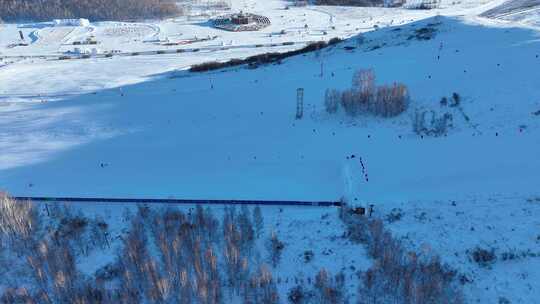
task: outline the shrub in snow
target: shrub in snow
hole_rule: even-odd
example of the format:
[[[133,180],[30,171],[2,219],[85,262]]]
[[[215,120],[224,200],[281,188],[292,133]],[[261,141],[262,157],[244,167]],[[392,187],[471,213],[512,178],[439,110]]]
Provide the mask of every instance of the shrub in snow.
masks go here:
[[[290,290],[288,294],[288,301],[293,304],[306,304],[311,302],[312,295],[309,291],[304,289],[302,285],[297,285]]]
[[[386,216],[386,220],[390,223],[392,223],[398,221],[402,218],[403,214],[402,212],[404,212],[399,208],[393,208],[390,213]]]
[[[313,260],[314,256],[314,252],[312,250],[308,250],[304,252],[304,262],[307,263],[311,262]]]
[[[451,107],[455,107],[460,105],[461,100],[461,96],[457,93],[455,91],[452,95],[452,103],[450,105]]]
[[[435,25],[427,25],[429,26],[425,27],[415,30],[413,35],[409,35],[408,40],[414,39],[419,40],[430,40],[434,38],[437,32],[436,28],[432,27]]]
[[[80,215],[73,217],[67,216],[61,219],[58,229],[54,233],[54,240],[58,243],[62,240],[69,241],[74,247],[75,245],[78,251],[84,254],[87,252],[87,245],[83,237],[87,231],[89,224],[88,219]]]
[[[470,254],[472,260],[478,264],[483,267],[486,267],[490,265],[496,260],[496,256],[494,250],[492,249],[486,249],[479,247],[474,248]]]
[[[500,254],[500,259],[503,261],[508,261],[515,260],[532,257],[539,257],[540,253],[537,253],[533,252],[529,249],[525,251],[519,251],[515,249],[511,249],[509,250],[504,252]]]
[[[429,110],[431,111],[426,110],[422,111],[418,110],[414,114],[412,123],[413,125],[413,130],[417,135],[438,136],[442,136],[447,134],[448,130],[452,125],[453,117],[450,113],[446,113],[442,115],[438,115],[435,111]]]
[[[440,105],[443,106],[443,107],[448,105],[448,101],[447,97],[442,97],[440,101]]]
[[[105,249],[106,247],[110,247],[108,227],[109,227],[107,223],[101,218],[97,216],[92,223],[91,230],[91,242],[96,246],[100,247],[101,249]]]
[[[511,301],[504,297],[499,297],[498,302],[498,304],[511,304]]]
[[[344,303],[348,302],[345,291],[345,277],[343,273],[339,273],[332,277],[325,269],[321,269],[317,274],[312,289],[307,288],[307,285],[297,285],[290,290],[288,294],[288,299],[289,303],[297,304],[318,303],[325,304]],[[307,282],[311,283],[309,278]]]

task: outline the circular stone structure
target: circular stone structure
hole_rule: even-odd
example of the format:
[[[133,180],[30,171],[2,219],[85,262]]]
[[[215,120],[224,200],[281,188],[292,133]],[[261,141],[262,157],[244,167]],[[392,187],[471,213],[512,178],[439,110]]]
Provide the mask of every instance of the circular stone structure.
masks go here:
[[[230,14],[218,17],[212,20],[212,23],[214,27],[229,31],[239,32],[242,31],[257,31],[270,25],[270,21],[267,17],[250,13],[246,13],[240,12],[241,13]]]

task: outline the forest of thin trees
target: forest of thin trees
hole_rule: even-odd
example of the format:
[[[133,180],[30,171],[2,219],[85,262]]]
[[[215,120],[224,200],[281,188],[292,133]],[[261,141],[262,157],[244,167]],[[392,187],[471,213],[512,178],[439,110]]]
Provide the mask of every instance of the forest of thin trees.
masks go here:
[[[130,222],[128,230],[121,235],[115,261],[99,269],[92,275],[83,274],[79,269],[81,259],[112,248],[109,223],[98,217],[89,218],[69,207],[58,204],[47,205],[45,210],[40,210],[31,202],[16,201],[0,193],[0,273],[5,274],[0,280],[0,303],[201,303],[205,304],[232,303],[255,304],[302,303],[329,304],[349,302],[352,290],[347,291],[346,277],[342,272],[331,274],[322,268],[306,281],[297,281],[284,292],[277,291],[282,279],[274,275],[282,252],[287,246],[277,233],[263,234],[264,220],[260,207],[226,207],[219,219],[210,208],[204,209],[199,205],[187,212],[170,207],[158,209],[141,205],[134,211],[126,211],[122,220]],[[356,215],[345,207],[340,210],[340,217],[346,228],[344,237],[365,246],[368,254],[375,262],[366,272],[357,272],[359,288],[356,292],[357,304],[395,303],[400,304],[463,304],[459,286],[456,282],[457,273],[440,262],[437,256],[424,256],[409,251],[385,229],[381,220]],[[262,252],[256,243],[267,243],[267,250]]]
[[[181,13],[181,9],[174,0],[88,0],[84,1],[62,0],[4,0],[0,2],[0,20],[11,22],[48,21],[53,19],[76,18],[86,18],[92,21],[109,20],[130,20],[139,19],[162,18],[177,15]]]
[[[360,282],[357,297],[359,304],[405,303],[410,304],[461,304],[465,303],[461,287],[463,280],[456,271],[442,262],[439,256],[435,255],[418,253],[410,250],[403,244],[402,240],[395,237],[384,227],[383,220],[364,216],[357,216],[352,209],[342,208],[340,217],[347,228],[346,234],[351,241],[364,245],[369,256],[375,261],[372,267],[360,274]]]
[[[32,202],[16,201],[0,193],[0,273],[6,274],[15,265],[24,277],[10,280],[5,276],[0,279],[0,303],[215,303],[274,304],[287,302],[287,295],[278,293],[277,285],[280,278],[275,278],[273,272],[280,263],[280,257],[285,245],[274,232],[268,239],[263,239],[264,218],[259,206],[238,208],[226,207],[220,220],[211,209],[203,209],[200,205],[186,213],[175,208],[150,208],[141,204],[134,213],[126,209],[123,219],[130,222],[128,232],[122,236],[121,244],[115,262],[101,268],[92,276],[82,274],[78,267],[78,261],[100,251],[110,249],[112,242],[108,224],[101,218],[88,218],[69,207],[53,203],[40,212]],[[292,301],[309,298],[318,299],[319,303],[336,303],[330,300],[344,297],[342,274],[334,277],[322,268],[311,286],[304,286],[302,294],[290,292]],[[256,245],[257,241],[267,244],[267,251],[261,251]]]

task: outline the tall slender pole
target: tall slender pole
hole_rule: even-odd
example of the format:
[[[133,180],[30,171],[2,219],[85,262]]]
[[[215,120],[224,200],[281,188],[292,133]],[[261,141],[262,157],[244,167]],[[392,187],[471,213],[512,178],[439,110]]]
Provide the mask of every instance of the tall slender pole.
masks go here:
[[[297,91],[297,104],[296,115],[296,119],[301,119],[303,116],[303,105],[304,93],[304,89],[302,88],[298,88]]]

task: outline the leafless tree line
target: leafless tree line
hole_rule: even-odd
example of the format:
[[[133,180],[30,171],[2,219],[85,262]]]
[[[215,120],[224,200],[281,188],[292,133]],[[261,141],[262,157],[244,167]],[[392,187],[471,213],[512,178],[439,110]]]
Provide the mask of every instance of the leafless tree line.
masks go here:
[[[225,208],[221,223],[212,213],[211,208],[204,209],[199,205],[191,212],[187,214],[174,208],[169,208],[162,210],[153,210],[146,207],[139,207],[138,213],[132,218],[132,227],[124,242],[123,250],[115,269],[120,275],[111,282],[118,281],[120,288],[111,297],[111,301],[118,300],[123,303],[145,302],[160,303],[226,303],[230,298],[241,299],[245,303],[277,303],[279,298],[274,280],[270,271],[263,263],[257,263],[253,258],[255,253],[254,244],[257,237],[253,222],[263,221],[257,206],[252,215],[248,207],[243,206],[239,211],[235,208]]]
[[[0,239],[2,247],[10,247],[20,253],[31,241],[34,236],[34,234],[40,224],[40,218],[38,213],[30,202],[20,202],[16,205],[7,195],[0,193]]]
[[[347,236],[352,240],[365,245],[368,253],[375,261],[374,265],[369,269],[361,274],[361,282],[358,292],[358,299],[360,304],[378,304],[389,303],[422,304],[438,303],[449,304],[460,304],[464,301],[457,277],[457,273],[449,267],[441,262],[439,257],[434,255],[423,255],[406,249],[404,245],[384,228],[383,220],[363,216],[355,214],[351,209],[343,208],[340,215],[347,227]]]
[[[410,99],[407,87],[403,84],[399,83],[388,85],[377,86],[375,72],[369,68],[368,70],[359,70],[354,73],[352,80],[352,88],[344,91],[340,91],[335,89],[326,89],[324,104],[327,112],[332,114],[337,112],[341,107],[347,115],[354,116],[368,114],[385,117],[394,117],[404,112],[408,107]]]
[[[255,240],[261,236],[264,224],[261,209],[257,206],[252,211],[247,207],[225,209],[221,223],[209,210],[198,206],[191,212],[185,213],[173,208],[157,210],[140,205],[135,215],[125,214],[131,221],[129,231],[124,236],[116,262],[100,270],[90,277],[83,275],[77,268],[78,258],[109,245],[108,225],[100,219],[90,220],[80,214],[76,214],[69,208],[58,205],[48,207],[46,212],[40,212],[31,202],[17,202],[3,194],[0,198],[0,239],[6,251],[0,251],[0,258],[16,252],[20,260],[24,261],[33,287],[9,286],[0,297],[0,303],[141,303],[227,303],[229,298],[239,299],[244,303],[279,303],[279,296],[270,268],[255,258],[259,254],[254,246]],[[90,242],[93,246],[84,246]]]
[[[17,202],[4,194],[0,194],[0,245],[5,251],[0,253],[0,259],[8,259],[14,268],[25,264],[24,272],[28,275],[27,279],[32,282],[34,288],[30,290],[15,287],[7,288],[0,298],[1,303],[73,303],[85,296],[93,288],[86,286],[89,282],[77,272],[76,262],[77,256],[87,255],[91,251],[95,249],[102,249],[109,245],[108,226],[103,220],[98,218],[90,220],[80,214],[74,215],[69,208],[59,205],[54,205],[47,209],[47,222],[34,205],[30,202]],[[7,273],[9,265],[1,265],[1,273]],[[18,259],[24,263],[17,263]]]
[[[291,289],[288,293],[288,299],[290,303],[295,304],[320,303],[321,304],[347,303],[348,299],[345,290],[345,275],[341,272],[333,276],[324,269],[321,269],[317,274],[313,283],[313,287],[311,289],[308,284],[300,284]]]
[[[441,1],[442,0],[408,0],[404,5],[405,8],[412,9],[434,9],[440,7]]]
[[[90,220],[66,207],[56,205],[47,210],[48,217],[29,202],[16,202],[6,196],[0,196],[0,239],[6,251],[0,251],[0,258],[15,253],[25,264],[31,285],[9,286],[0,297],[1,303],[227,303],[233,301],[249,304],[290,302],[295,303],[341,303],[347,301],[344,276],[341,272],[333,276],[323,269],[318,273],[314,281],[299,285],[289,291],[285,299],[277,290],[278,279],[274,279],[271,267],[260,261],[256,243],[264,227],[261,208],[225,208],[221,222],[214,216],[211,209],[203,209],[200,205],[186,213],[174,208],[154,209],[140,205],[135,214],[125,216],[131,220],[129,230],[123,237],[116,261],[99,270],[92,276],[83,275],[77,268],[80,257],[109,246],[108,226],[99,218]],[[368,271],[358,273],[360,281],[357,297],[359,303],[439,303],[462,304],[461,290],[456,279],[457,273],[441,263],[438,257],[409,251],[385,229],[382,221],[357,215],[346,208],[341,208],[340,217],[345,224],[347,237],[366,246],[368,254],[376,261]],[[265,242],[269,244],[268,258],[270,265],[285,246],[275,233]],[[89,248],[81,245],[75,239],[92,244]]]
[[[182,8],[176,4],[174,0],[93,0],[83,1],[61,0],[37,0],[33,1],[21,0],[11,0],[7,1],[0,1],[0,18],[7,22],[26,21],[49,21],[53,19],[76,18],[86,18],[92,20],[129,20],[147,18],[162,18],[177,15],[182,12]]]

